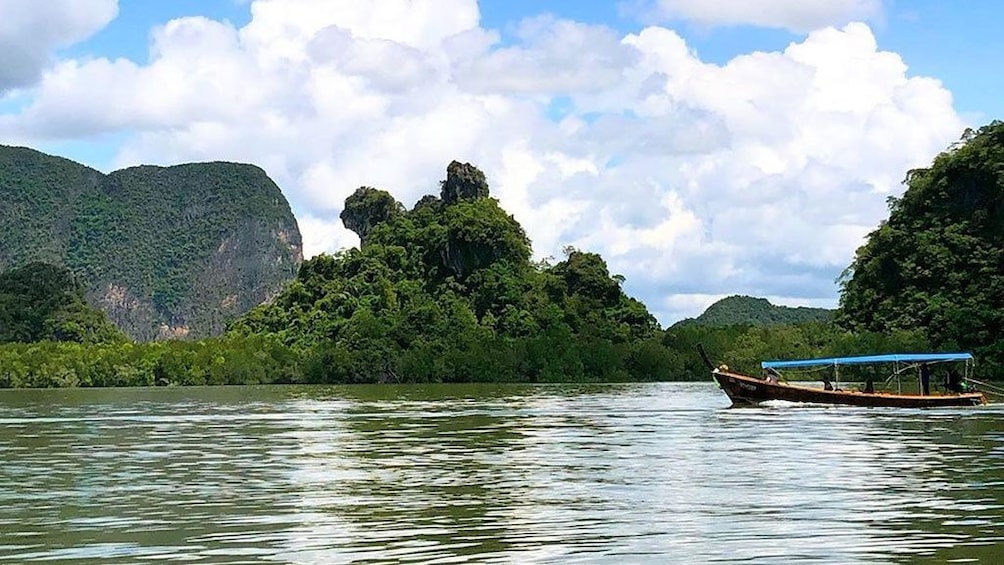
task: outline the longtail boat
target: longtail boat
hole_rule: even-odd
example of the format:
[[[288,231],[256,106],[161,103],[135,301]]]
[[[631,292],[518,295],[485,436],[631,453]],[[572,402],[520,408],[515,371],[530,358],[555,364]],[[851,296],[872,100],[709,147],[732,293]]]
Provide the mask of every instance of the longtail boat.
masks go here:
[[[870,407],[926,408],[982,405],[988,403],[983,393],[975,390],[967,383],[973,359],[970,353],[952,353],[894,354],[781,361],[765,361],[761,363],[765,376],[755,377],[732,372],[726,365],[713,366],[701,348],[701,355],[712,370],[712,377],[731,400],[734,406],[753,405],[768,401],[785,401],[799,403],[837,404]],[[889,364],[894,369],[886,381],[897,380],[897,392],[874,391],[871,381],[861,390],[844,390],[840,388],[839,373],[840,365]],[[823,388],[785,382],[778,369],[807,367],[832,368],[835,384],[824,376]],[[930,393],[930,372],[928,368],[932,363],[965,362],[965,373],[950,379],[943,392]],[[903,393],[900,376],[911,369],[919,373],[917,394]]]

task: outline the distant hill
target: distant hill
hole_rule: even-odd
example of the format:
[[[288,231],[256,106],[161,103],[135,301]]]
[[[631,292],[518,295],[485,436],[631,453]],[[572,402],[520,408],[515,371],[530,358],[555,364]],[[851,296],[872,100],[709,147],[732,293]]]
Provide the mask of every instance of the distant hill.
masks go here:
[[[784,325],[830,321],[834,314],[834,310],[819,308],[778,306],[771,304],[767,299],[736,295],[724,298],[711,305],[698,318],[689,318],[679,322],[673,326],[693,324],[718,327],[743,324],[757,326]]]
[[[220,162],[189,164],[167,167],[139,166],[105,174],[72,161],[25,148],[0,146],[0,272],[38,261],[68,267],[85,288],[88,302],[106,312],[110,319],[135,340],[177,337],[201,337],[221,333],[226,323],[276,294],[296,273],[302,258],[301,236],[287,201],[275,183],[260,169],[250,165]]]

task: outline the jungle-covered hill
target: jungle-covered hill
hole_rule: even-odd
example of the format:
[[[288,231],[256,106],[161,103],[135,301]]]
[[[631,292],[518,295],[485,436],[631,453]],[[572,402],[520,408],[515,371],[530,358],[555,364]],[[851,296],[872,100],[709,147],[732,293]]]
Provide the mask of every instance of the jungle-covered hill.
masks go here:
[[[819,308],[778,306],[771,304],[767,299],[747,296],[733,295],[722,299],[712,304],[698,318],[689,318],[678,322],[673,326],[683,326],[692,324],[716,327],[739,325],[759,326],[800,324],[816,322],[828,322],[833,318],[834,310]]]
[[[973,350],[985,373],[1000,373],[1004,368],[1004,123],[996,121],[975,131],[968,129],[961,141],[934,159],[930,167],[908,171],[905,182],[908,186],[901,198],[889,198],[890,217],[871,233],[842,278],[839,324],[852,331],[920,330],[928,337],[933,347],[942,350]]]
[[[142,341],[160,338],[211,336],[221,333],[226,323],[276,294],[295,274],[302,259],[300,233],[290,208],[278,187],[256,166],[222,162],[190,164],[167,167],[139,166],[105,174],[77,163],[27,148],[0,146],[0,272],[38,261],[67,267],[84,287],[87,302],[107,313],[110,319],[132,338]]]
[[[304,261],[294,282],[272,302],[256,308],[232,326],[233,335],[272,335],[291,345],[316,352],[305,371],[307,380],[316,382],[427,381],[506,381],[653,380],[670,378],[673,369],[657,323],[642,303],[625,295],[620,286],[622,277],[612,276],[600,255],[569,249],[565,260],[553,265],[532,264],[530,242],[520,225],[491,197],[485,175],[474,166],[453,161],[437,195],[427,195],[409,210],[386,191],[362,186],[346,200],[342,222],[360,236],[361,247]]]
[[[840,307],[834,312],[832,321],[793,321],[795,325],[759,326],[755,317],[735,325],[681,323],[667,330],[667,345],[680,352],[701,341],[732,365],[755,371],[757,359],[844,355],[901,351],[972,351],[977,358],[976,375],[997,380],[1004,376],[1004,122],[995,121],[977,130],[966,130],[961,140],[936,157],[929,167],[907,171],[903,196],[889,198],[889,216],[869,236],[841,277]],[[736,312],[762,310],[766,300],[753,309],[754,299],[732,297],[710,307],[702,318],[727,321],[744,318]],[[715,311],[727,301],[733,313],[726,317]]]

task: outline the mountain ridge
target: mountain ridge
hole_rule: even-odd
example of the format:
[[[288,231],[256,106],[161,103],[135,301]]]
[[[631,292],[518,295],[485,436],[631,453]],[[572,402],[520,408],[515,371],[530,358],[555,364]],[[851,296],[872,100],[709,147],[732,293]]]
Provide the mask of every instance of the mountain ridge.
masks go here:
[[[736,325],[769,326],[831,321],[836,310],[806,307],[792,307],[775,305],[765,298],[760,298],[743,295],[732,295],[712,303],[698,318],[688,318],[678,322],[670,327],[677,327],[695,324],[716,327]]]

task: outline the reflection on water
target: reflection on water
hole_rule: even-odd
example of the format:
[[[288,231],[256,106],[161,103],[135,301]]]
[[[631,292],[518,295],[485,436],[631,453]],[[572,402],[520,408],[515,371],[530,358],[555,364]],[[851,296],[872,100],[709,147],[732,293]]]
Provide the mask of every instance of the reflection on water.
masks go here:
[[[145,563],[172,561],[204,563],[489,562],[837,562],[841,563],[976,560],[995,563],[1004,530],[1004,407],[920,411],[798,406],[734,409],[712,383],[686,384],[574,386],[291,387],[29,391],[0,391],[0,562]]]

